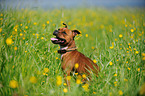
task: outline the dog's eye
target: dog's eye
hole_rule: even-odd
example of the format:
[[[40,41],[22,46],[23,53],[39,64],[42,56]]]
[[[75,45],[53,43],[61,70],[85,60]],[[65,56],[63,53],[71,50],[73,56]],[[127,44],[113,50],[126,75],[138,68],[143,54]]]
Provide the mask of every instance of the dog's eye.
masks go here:
[[[61,33],[66,34],[65,30],[64,32]]]

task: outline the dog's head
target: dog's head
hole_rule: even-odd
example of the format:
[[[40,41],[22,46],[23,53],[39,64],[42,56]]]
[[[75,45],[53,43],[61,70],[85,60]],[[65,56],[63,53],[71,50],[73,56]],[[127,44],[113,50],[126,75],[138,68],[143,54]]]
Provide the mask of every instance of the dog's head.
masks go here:
[[[53,35],[57,37],[53,38],[51,38],[51,40],[54,44],[58,44],[62,46],[67,46],[73,39],[74,41],[74,37],[78,34],[79,34],[81,33],[77,30],[72,30],[68,29],[66,24],[64,22],[63,25],[65,25],[65,28],[59,28],[59,29],[54,31],[53,34]]]

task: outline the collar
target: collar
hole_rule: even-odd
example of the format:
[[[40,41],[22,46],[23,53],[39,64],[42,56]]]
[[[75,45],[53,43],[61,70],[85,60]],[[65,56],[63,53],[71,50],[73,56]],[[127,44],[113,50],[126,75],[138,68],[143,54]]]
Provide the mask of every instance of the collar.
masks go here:
[[[63,54],[67,52],[73,51],[77,49],[78,48],[74,47],[72,48],[64,49],[58,50],[58,53]]]

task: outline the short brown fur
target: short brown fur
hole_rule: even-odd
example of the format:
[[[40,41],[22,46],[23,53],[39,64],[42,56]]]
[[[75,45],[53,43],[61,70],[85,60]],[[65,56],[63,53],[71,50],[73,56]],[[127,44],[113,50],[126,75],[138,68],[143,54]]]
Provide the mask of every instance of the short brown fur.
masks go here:
[[[61,66],[64,72],[65,72],[65,77],[66,75],[68,76],[74,71],[80,74],[84,73],[88,75],[89,76],[91,71],[97,75],[99,71],[99,68],[97,64],[96,64],[90,59],[81,53],[76,50],[72,50],[70,51],[69,51],[65,53],[59,53],[62,55],[61,58],[62,63]],[[66,41],[63,43],[58,43],[54,41],[56,40],[52,40],[53,43],[55,44],[59,44],[61,49],[60,50],[66,49],[65,50],[69,49],[74,48],[76,47],[75,43],[74,38],[77,34],[79,34],[81,33],[77,30],[69,30],[66,26],[65,28],[61,28],[57,30],[54,31],[53,36],[54,34],[59,41],[60,39],[60,38]],[[79,67],[77,68],[75,68],[75,64],[78,63],[79,65]],[[67,84],[69,85],[69,83],[67,80]],[[66,23],[65,25],[67,26]]]

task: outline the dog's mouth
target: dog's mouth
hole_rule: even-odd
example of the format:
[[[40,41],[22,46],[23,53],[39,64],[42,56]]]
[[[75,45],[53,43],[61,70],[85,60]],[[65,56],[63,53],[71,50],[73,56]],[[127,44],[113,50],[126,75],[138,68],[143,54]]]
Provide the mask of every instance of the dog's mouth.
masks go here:
[[[67,41],[66,40],[62,38],[57,37],[55,38],[51,38],[52,43],[57,44],[63,44]]]

